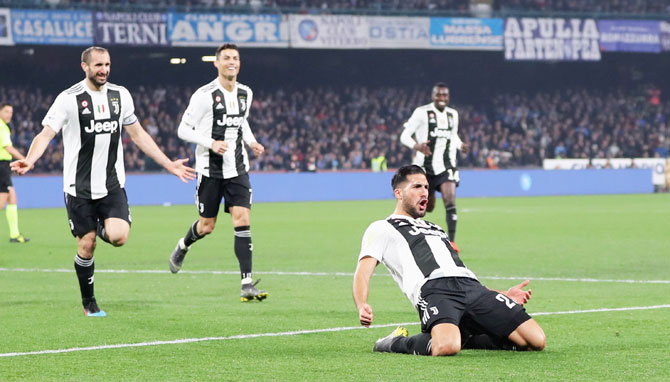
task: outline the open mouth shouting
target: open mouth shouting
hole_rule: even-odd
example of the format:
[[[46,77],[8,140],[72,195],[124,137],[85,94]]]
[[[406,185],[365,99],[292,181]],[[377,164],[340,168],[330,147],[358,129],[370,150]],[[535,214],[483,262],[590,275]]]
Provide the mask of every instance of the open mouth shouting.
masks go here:
[[[417,209],[421,214],[425,214],[428,202],[428,199],[423,197],[419,200]]]

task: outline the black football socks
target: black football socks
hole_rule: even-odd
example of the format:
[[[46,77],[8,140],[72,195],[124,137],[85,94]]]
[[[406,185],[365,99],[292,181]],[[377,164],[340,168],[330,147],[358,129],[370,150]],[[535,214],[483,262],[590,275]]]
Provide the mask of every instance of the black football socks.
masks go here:
[[[421,333],[408,337],[400,337],[394,341],[391,347],[391,351],[395,353],[399,353],[419,355],[431,355],[432,347],[431,333]]]
[[[89,259],[84,259],[77,254],[74,259],[74,265],[79,283],[82,300],[85,306],[89,302],[94,299],[94,272],[95,266],[93,257]]]
[[[457,213],[456,206],[452,204],[446,206],[446,224],[447,222],[449,240],[455,241],[455,236],[457,220]]]
[[[190,247],[194,242],[204,237],[206,235],[199,235],[197,231],[197,227],[199,220],[196,220],[190,227],[183,241],[186,248]]]
[[[252,244],[251,239],[250,226],[240,226],[234,228],[234,250],[240,266],[241,277],[244,283],[251,283],[252,261]]]

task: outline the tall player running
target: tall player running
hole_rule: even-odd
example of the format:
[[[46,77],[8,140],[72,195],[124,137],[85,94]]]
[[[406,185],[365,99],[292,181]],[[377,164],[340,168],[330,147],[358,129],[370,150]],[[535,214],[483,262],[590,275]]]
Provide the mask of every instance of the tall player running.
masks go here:
[[[443,83],[436,83],[432,91],[432,103],[421,106],[415,109],[412,115],[404,125],[404,129],[400,138],[401,143],[416,151],[413,162],[425,169],[429,184],[429,194],[427,211],[432,212],[435,205],[435,191],[437,190],[441,193],[446,211],[446,221],[448,229],[448,234],[453,248],[457,251],[459,250],[455,243],[457,216],[455,201],[455,192],[460,180],[459,172],[457,168],[457,149],[467,154],[468,146],[458,137],[458,128],[459,120],[458,113],[455,109],[448,107],[450,96],[448,87]]]
[[[81,67],[85,74],[85,79],[59,94],[42,122],[44,128],[34,139],[25,159],[12,162],[11,169],[21,176],[32,169],[35,163],[43,154],[49,143],[59,131],[63,132],[64,157],[63,170],[65,202],[72,234],[77,238],[77,252],[74,265],[79,282],[84,312],[88,316],[103,317],[107,314],[98,307],[94,294],[94,251],[96,247],[96,232],[105,241],[115,246],[122,246],[128,239],[131,217],[125,190],[125,177],[121,139],[121,131],[124,127],[133,141],[142,151],[170,172],[185,182],[196,178],[193,168],[185,166],[186,158],[172,161],[165,156],[148,133],[143,129],[134,113],[134,104],[128,89],[107,82],[111,65],[110,55],[105,48],[91,47],[82,52]]]
[[[268,293],[255,287],[256,283],[252,283],[252,248],[250,228],[250,211],[252,200],[252,191],[248,173],[249,166],[247,153],[244,144],[248,145],[258,157],[264,152],[264,147],[256,141],[247,120],[252,102],[253,93],[250,88],[236,81],[240,68],[240,56],[237,46],[233,44],[223,44],[217,50],[214,64],[218,71],[217,78],[197,90],[193,95],[178,128],[178,134],[181,139],[196,144],[196,169],[198,176],[196,199],[199,215],[199,219],[192,223],[184,237],[180,238],[169,260],[170,270],[175,274],[181,269],[184,257],[192,244],[212,232],[215,226],[222,198],[225,200],[224,211],[231,214],[234,231],[234,250],[239,262],[242,282],[240,298],[243,302],[255,299],[261,301],[267,297]]]

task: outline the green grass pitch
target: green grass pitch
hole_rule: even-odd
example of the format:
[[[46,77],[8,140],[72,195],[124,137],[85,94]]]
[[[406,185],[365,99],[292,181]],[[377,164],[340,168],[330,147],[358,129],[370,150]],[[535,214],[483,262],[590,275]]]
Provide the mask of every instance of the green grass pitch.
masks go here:
[[[394,209],[394,201],[255,204],[252,213],[255,278],[263,278],[259,286],[271,292],[266,302],[239,302],[239,274],[233,249],[233,232],[229,217],[223,214],[214,233],[194,246],[186,258],[182,274],[169,274],[167,262],[175,243],[197,216],[194,206],[132,207],[134,222],[128,244],[117,249],[99,241],[96,253],[96,296],[101,307],[108,312],[108,318],[84,318],[72,263],[76,244],[68,229],[65,208],[19,210],[21,229],[33,241],[24,245],[0,241],[0,380],[99,381],[139,380],[326,381],[459,381],[670,380],[670,195],[626,195],[518,198],[458,199],[459,221],[457,240],[464,262],[490,287],[504,289],[530,277],[534,296],[527,307],[549,336],[546,351],[535,353],[464,351],[455,357],[439,358],[372,353],[373,341],[389,333],[393,327],[358,329],[357,314],[351,296],[351,284],[362,235],[369,222],[386,217]],[[375,324],[417,323],[417,314],[381,265],[372,280],[370,301],[375,313]],[[143,343],[148,345],[14,356],[6,354]],[[444,225],[444,209],[439,209],[425,218]],[[579,313],[575,311],[638,307],[647,309]],[[0,217],[0,235],[7,235],[5,216]],[[410,335],[420,330],[417,324],[408,325]],[[175,343],[185,339],[201,339],[193,342]]]

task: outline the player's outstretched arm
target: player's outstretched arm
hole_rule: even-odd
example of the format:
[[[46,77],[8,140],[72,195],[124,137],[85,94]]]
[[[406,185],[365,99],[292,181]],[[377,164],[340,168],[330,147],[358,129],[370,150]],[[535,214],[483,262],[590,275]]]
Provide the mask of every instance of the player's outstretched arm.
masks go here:
[[[362,325],[368,327],[372,322],[374,317],[371,306],[366,302],[369,294],[369,282],[374,270],[378,263],[377,260],[371,257],[364,257],[359,262],[354,275],[353,286],[353,296],[359,315],[359,320]]]
[[[51,141],[55,137],[56,133],[50,126],[44,126],[43,130],[35,137],[25,158],[11,162],[10,165],[10,169],[15,173],[19,175],[24,175],[34,167],[34,163],[41,157]]]
[[[142,127],[138,121],[125,127],[134,143],[146,154],[172,174],[176,176],[185,183],[196,178],[196,174],[194,169],[185,165],[188,159],[179,159],[172,161],[163,153],[152,138]]]

